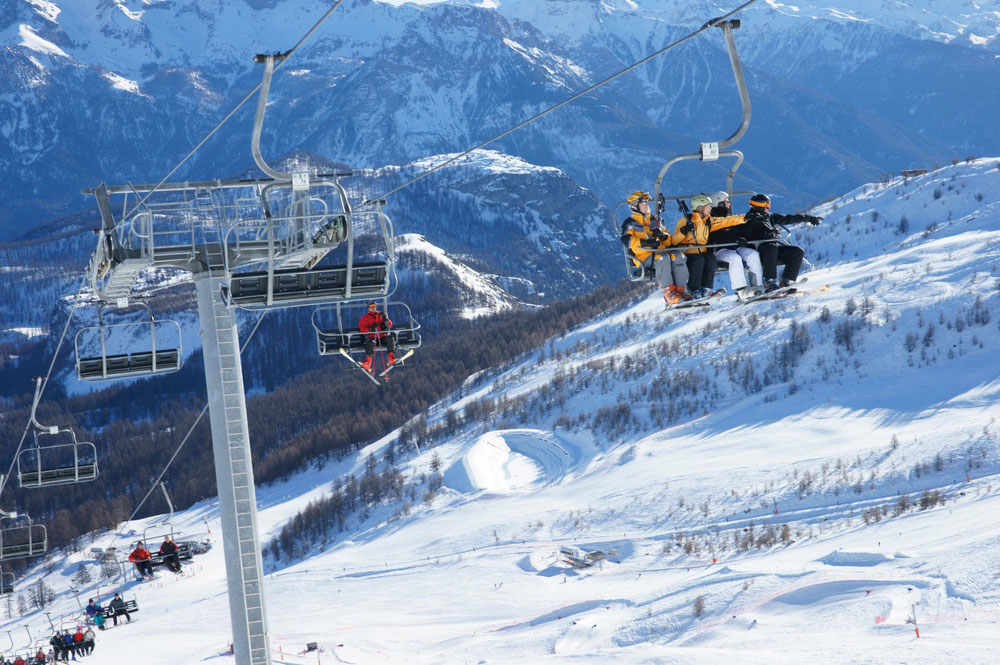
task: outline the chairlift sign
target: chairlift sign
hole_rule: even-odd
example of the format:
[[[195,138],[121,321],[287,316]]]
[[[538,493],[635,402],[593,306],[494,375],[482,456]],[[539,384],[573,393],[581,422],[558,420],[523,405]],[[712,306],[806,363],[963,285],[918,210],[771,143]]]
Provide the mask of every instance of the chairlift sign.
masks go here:
[[[708,142],[700,144],[701,152],[701,157],[703,161],[717,161],[719,158],[719,146],[718,142]]]
[[[310,182],[309,173],[303,171],[301,172],[296,172],[292,174],[292,187],[293,191],[309,191]]]

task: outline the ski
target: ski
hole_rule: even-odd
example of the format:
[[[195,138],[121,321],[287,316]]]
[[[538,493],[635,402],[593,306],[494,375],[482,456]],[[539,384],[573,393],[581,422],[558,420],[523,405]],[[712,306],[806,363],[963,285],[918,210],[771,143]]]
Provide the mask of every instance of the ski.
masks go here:
[[[379,374],[379,376],[384,378],[388,374],[391,369],[400,364],[403,364],[403,361],[409,357],[414,353],[414,349],[409,349],[401,356],[395,359],[393,363],[387,366],[384,371]]]
[[[801,296],[813,295],[831,290],[829,285],[824,285],[811,289],[803,290],[799,290],[790,295],[802,297]]]
[[[380,385],[379,380],[369,371],[363,367],[360,363],[350,356],[345,348],[341,347],[339,351],[344,357],[356,367],[369,379],[373,381],[376,385]]]
[[[808,280],[803,278],[787,286],[770,291],[761,291],[750,297],[739,301],[745,304],[765,300],[781,299],[793,295],[798,291],[798,287]]]
[[[673,305],[668,305],[666,308],[667,311],[690,308],[703,307],[707,307],[711,304],[705,299],[701,299],[697,300],[683,301]]]

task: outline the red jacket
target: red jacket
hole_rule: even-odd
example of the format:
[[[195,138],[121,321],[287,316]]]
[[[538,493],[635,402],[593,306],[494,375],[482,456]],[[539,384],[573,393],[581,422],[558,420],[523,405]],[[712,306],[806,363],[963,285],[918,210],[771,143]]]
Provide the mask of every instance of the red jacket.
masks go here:
[[[78,629],[78,630],[73,636],[74,642],[80,643],[79,642],[84,642],[84,636],[82,632]]]
[[[377,331],[389,331],[392,327],[392,321],[381,312],[375,312],[366,312],[361,318],[359,322],[359,329],[362,333],[366,333],[366,338],[380,339],[387,333]]]
[[[128,560],[134,563],[149,560],[151,557],[149,551],[142,547],[138,547],[130,554]]]

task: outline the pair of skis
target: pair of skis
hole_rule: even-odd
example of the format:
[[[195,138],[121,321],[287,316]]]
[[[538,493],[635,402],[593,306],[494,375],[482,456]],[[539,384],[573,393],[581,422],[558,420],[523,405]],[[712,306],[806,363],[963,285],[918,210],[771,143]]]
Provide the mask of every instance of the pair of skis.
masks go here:
[[[751,296],[740,299],[741,303],[746,304],[762,300],[767,300],[780,299],[794,295],[799,292],[799,287],[807,281],[807,278],[802,278],[791,284],[771,291],[759,291]]]
[[[373,372],[365,368],[362,364],[351,357],[345,348],[341,347],[339,351],[345,358],[360,370],[367,377],[377,385],[380,385],[379,377],[388,382],[388,373],[396,366],[402,364],[404,360],[410,357],[414,353],[413,349],[408,350],[400,356],[395,359],[393,363],[389,364],[383,371],[376,376]]]
[[[699,307],[708,307],[713,299],[726,295],[726,290],[721,288],[713,294],[703,298],[699,298],[680,302],[676,304],[667,306],[667,310],[681,309]]]

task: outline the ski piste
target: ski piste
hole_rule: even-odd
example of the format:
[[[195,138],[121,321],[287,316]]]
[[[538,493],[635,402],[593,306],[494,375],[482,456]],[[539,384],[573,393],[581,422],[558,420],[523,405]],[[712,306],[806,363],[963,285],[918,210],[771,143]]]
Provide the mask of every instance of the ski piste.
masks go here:
[[[341,347],[339,351],[343,356],[355,366],[369,379],[373,381],[376,385],[380,385],[379,381],[370,371],[366,369],[357,361],[349,355],[345,348]]]
[[[808,280],[806,278],[802,278],[787,286],[770,291],[762,291],[745,299],[739,301],[744,304],[765,300],[784,298],[794,294],[802,284]]]
[[[389,364],[379,375],[381,377],[386,377],[390,370],[396,366],[403,363],[403,361],[412,355],[414,351],[413,349],[409,349],[401,356],[395,359],[393,363]]]

